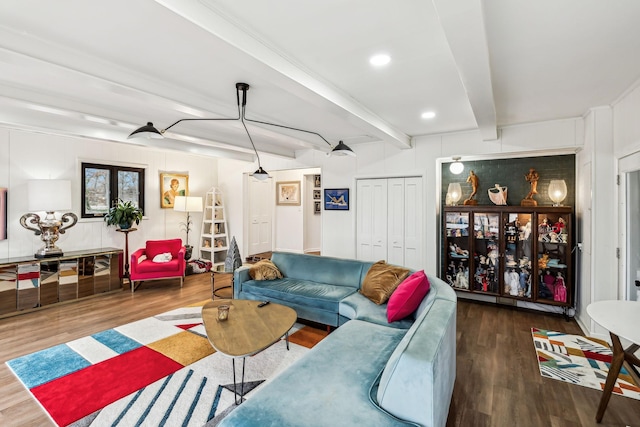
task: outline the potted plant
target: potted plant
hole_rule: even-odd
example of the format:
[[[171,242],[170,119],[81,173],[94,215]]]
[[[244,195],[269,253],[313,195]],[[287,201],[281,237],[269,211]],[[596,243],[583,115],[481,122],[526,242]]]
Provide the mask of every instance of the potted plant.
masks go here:
[[[134,221],[138,225],[143,217],[143,212],[130,201],[124,201],[119,199],[116,205],[110,208],[103,220],[106,221],[108,226],[116,225],[121,229],[127,229],[131,227]]]

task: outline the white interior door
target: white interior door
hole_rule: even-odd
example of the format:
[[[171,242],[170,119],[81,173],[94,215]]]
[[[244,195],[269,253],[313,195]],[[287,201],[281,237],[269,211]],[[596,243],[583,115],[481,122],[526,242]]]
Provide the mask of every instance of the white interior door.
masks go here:
[[[640,238],[640,223],[638,219],[640,215],[640,153],[636,153],[620,159],[619,164],[620,181],[619,194],[620,207],[619,218],[619,226],[620,230],[619,239],[619,246],[621,250],[619,275],[620,279],[620,299],[640,301],[640,287],[636,287],[636,281],[640,281]]]
[[[249,236],[248,243],[249,241],[248,255],[252,255],[260,253],[267,252],[272,250],[272,221],[273,203],[274,205],[271,178],[264,181],[259,181],[253,178],[249,177],[248,182],[249,192],[249,228],[248,232]]]
[[[388,225],[388,250],[387,259],[388,263],[403,266],[405,265],[404,254],[405,247],[404,243],[405,215],[405,178],[393,178],[388,180],[388,217],[387,221]]]
[[[357,248],[356,253],[359,260],[371,261],[386,260],[387,254],[387,179],[366,179],[357,181],[356,207],[357,211]]]
[[[404,261],[403,266],[417,270],[424,269],[423,250],[423,226],[424,222],[423,215],[423,192],[422,177],[404,178]]]

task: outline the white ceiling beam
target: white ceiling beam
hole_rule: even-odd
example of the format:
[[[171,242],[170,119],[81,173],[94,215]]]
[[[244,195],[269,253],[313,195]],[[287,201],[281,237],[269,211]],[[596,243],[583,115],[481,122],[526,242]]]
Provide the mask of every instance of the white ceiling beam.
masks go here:
[[[461,79],[465,89],[480,132],[484,141],[497,140],[497,124],[495,102],[492,85],[489,52],[485,27],[482,0],[432,0],[449,45]]]
[[[401,148],[411,148],[411,137],[384,120],[355,100],[312,74],[295,63],[283,53],[268,45],[214,8],[211,4],[197,0],[157,0],[155,1],[175,13],[190,21],[229,44],[247,54],[291,80],[304,87],[365,123],[378,138]]]

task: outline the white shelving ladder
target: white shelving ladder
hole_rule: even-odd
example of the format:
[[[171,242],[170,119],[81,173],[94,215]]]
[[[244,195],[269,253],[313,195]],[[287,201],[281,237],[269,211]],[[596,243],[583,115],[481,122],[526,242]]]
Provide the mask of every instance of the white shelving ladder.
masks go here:
[[[214,186],[206,193],[204,204],[204,208],[201,233],[200,250],[200,259],[211,261],[212,265],[212,271],[220,272],[224,271],[224,265],[229,245],[227,222],[223,196],[222,192]]]

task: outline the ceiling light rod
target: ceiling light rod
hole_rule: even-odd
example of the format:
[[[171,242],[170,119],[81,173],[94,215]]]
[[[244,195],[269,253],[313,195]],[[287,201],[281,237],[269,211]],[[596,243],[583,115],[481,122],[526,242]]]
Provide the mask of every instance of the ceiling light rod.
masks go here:
[[[162,130],[159,130],[153,126],[152,122],[149,122],[144,126],[136,130],[129,135],[129,139],[138,137],[159,138],[164,138],[163,134],[168,130],[179,123],[186,121],[225,121],[240,120],[242,123],[248,136],[258,160],[259,166],[258,172],[265,173],[260,164],[260,159],[252,139],[246,126],[245,121],[267,125],[283,128],[315,135],[319,137],[329,145],[332,149],[331,154],[338,155],[346,155],[355,156],[355,154],[343,141],[339,141],[338,145],[334,146],[319,133],[283,125],[256,120],[246,118],[245,114],[247,98],[247,92],[250,88],[250,84],[238,82],[236,85],[236,91],[238,111],[238,117],[234,118],[185,118],[179,120]],[[242,92],[242,99],[240,99],[240,92]]]

